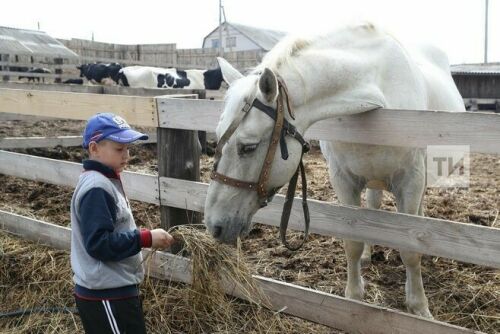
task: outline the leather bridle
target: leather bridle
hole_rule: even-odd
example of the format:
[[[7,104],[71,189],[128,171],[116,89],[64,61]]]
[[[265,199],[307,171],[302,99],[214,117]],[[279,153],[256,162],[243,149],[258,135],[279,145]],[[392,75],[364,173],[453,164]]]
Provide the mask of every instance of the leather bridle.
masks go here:
[[[241,110],[243,114],[237,115],[220,139],[215,150],[214,161],[214,166],[211,175],[211,179],[220,183],[234,187],[245,189],[257,192],[259,203],[261,208],[266,206],[281,187],[274,188],[267,192],[267,187],[276,150],[279,142],[282,159],[288,160],[288,150],[285,138],[286,135],[296,139],[301,145],[302,149],[300,162],[294,174],[290,180],[281,218],[280,227],[280,237],[284,245],[291,250],[297,250],[303,245],[307,238],[308,234],[310,219],[309,211],[307,203],[307,182],[302,158],[304,153],[308,152],[310,147],[301,134],[297,131],[296,127],[287,121],[284,116],[284,98],[286,98],[288,112],[292,119],[295,119],[290,105],[287,88],[283,80],[278,75],[278,92],[277,105],[276,109],[264,104],[255,97],[250,104],[247,100]],[[257,182],[250,182],[232,178],[217,172],[217,167],[221,157],[223,148],[239,125],[253,107],[263,112],[274,120],[275,124],[272,135],[269,147]],[[295,246],[290,245],[286,239],[286,232],[293,202],[299,171],[300,171],[302,183],[302,203],[305,221],[304,238]]]

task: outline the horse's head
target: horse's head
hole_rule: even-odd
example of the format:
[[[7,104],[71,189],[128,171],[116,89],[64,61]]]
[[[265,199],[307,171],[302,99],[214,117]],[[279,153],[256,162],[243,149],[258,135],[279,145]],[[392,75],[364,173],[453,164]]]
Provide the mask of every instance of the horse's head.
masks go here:
[[[289,181],[296,171],[304,149],[307,144],[289,121],[293,122],[284,103],[287,99],[286,90],[277,74],[266,68],[261,72],[257,72],[244,76],[223,59],[219,59],[224,80],[231,85],[226,95],[224,109],[216,131],[219,142],[216,152],[212,181],[209,187],[205,207],[205,223],[210,233],[217,239],[223,242],[232,243],[240,236],[245,236],[249,232],[253,215],[271,199],[275,192]]]

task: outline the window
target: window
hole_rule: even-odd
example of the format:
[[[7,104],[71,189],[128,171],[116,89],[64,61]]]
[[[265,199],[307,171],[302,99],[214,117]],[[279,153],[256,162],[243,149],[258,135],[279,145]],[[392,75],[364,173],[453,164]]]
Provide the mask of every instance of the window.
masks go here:
[[[226,40],[226,47],[235,47],[236,45],[236,37],[227,37]]]
[[[218,48],[219,46],[219,39],[212,39],[211,42],[212,43],[211,47],[214,48]]]

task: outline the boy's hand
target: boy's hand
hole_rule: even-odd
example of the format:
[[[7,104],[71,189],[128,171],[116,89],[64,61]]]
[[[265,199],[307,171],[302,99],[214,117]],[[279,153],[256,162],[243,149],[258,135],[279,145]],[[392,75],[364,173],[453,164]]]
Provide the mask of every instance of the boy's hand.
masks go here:
[[[152,248],[163,249],[170,247],[174,242],[174,238],[167,232],[163,229],[159,228],[160,229],[155,229],[151,230],[152,240]]]

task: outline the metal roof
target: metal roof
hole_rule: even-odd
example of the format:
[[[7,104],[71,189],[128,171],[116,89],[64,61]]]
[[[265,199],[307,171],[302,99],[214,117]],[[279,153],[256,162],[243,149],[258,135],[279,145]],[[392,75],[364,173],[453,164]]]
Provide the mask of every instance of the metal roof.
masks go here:
[[[76,58],[78,55],[66,47],[56,39],[41,31],[21,29],[0,26],[0,53],[5,54],[30,55],[36,55],[61,58]]]
[[[222,24],[226,25],[231,26],[249,39],[261,48],[266,51],[271,50],[281,39],[287,35],[287,32],[280,31],[260,28],[229,22],[226,21]],[[206,36],[205,35],[204,41],[207,40],[205,39],[220,27],[217,27]]]
[[[484,64],[481,63],[477,64],[467,64],[451,65],[450,68],[452,74],[475,75],[500,75],[500,63],[490,63]]]
[[[271,50],[281,39],[288,34],[285,32],[248,26],[229,22],[226,23],[231,26],[240,32],[256,44],[266,51]]]

